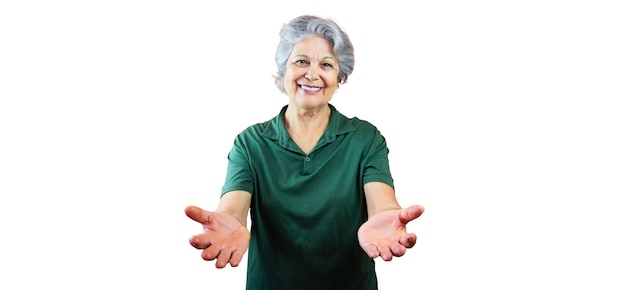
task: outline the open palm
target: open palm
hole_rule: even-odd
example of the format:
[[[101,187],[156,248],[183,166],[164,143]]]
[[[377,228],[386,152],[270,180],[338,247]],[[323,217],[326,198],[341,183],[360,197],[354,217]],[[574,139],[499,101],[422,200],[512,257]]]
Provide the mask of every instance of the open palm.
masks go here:
[[[415,205],[404,209],[390,210],[381,212],[373,216],[358,229],[358,237],[359,243],[363,250],[372,258],[380,257],[386,261],[390,261],[394,256],[398,257],[403,256],[407,248],[411,248],[415,245],[417,237],[412,233],[407,233],[406,228],[407,224],[421,215],[425,209],[421,206]]]
[[[211,261],[217,259],[215,264],[217,268],[224,268],[229,262],[234,268],[240,263],[249,245],[250,235],[248,229],[232,216],[217,212],[210,212],[194,206],[191,206],[184,209],[187,216],[201,224],[203,228],[203,233],[191,237],[189,241],[193,247],[203,250],[201,256],[204,260]]]

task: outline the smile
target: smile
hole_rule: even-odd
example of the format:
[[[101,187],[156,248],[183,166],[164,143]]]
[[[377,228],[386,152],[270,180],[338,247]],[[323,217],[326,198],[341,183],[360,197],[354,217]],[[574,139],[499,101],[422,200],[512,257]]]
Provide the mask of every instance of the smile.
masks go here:
[[[322,89],[320,88],[322,87],[316,87],[304,85],[299,84],[298,86],[302,89],[308,92],[317,92]]]

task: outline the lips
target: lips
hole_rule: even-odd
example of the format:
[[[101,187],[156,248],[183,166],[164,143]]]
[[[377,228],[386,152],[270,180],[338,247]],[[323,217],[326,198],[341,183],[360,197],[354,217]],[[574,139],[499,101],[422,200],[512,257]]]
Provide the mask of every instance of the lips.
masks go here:
[[[321,90],[321,87],[310,86],[306,85],[299,84],[298,86],[307,93],[315,93]]]

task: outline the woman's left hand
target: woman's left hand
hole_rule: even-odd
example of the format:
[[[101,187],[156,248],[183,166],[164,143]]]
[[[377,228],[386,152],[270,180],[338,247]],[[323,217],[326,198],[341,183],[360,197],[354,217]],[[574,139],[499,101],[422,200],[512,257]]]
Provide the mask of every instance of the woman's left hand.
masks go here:
[[[386,261],[390,261],[394,256],[399,257],[404,255],[407,248],[411,248],[415,245],[417,237],[414,233],[407,233],[406,226],[409,222],[419,217],[423,213],[424,209],[421,205],[414,205],[407,208],[380,212],[372,217],[358,229],[358,237],[359,243],[363,250],[372,258],[380,257]]]

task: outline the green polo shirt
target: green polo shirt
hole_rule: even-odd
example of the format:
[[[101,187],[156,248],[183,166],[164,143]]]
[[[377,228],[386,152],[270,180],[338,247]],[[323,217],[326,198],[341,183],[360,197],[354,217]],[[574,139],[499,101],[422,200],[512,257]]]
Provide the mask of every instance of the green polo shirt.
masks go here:
[[[388,150],[385,140],[376,127],[366,121],[355,118],[346,118],[331,105],[331,118],[327,129],[310,154],[305,154],[290,137],[284,125],[285,106],[277,116],[266,122],[250,126],[238,135],[228,156],[228,169],[222,194],[235,190],[243,190],[252,193],[251,212],[251,237],[248,254],[247,289],[326,289],[357,290],[378,289],[374,262],[358,245],[357,230],[368,218],[363,184],[374,181],[383,182],[393,187],[388,160]]]

